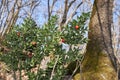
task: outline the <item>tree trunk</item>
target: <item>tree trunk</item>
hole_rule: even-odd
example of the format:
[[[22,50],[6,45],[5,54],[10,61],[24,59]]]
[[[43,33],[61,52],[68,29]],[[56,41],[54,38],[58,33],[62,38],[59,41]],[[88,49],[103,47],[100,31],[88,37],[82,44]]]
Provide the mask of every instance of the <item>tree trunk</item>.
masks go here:
[[[74,80],[117,80],[116,67],[116,61],[113,50],[112,46],[111,29],[111,25],[113,22],[113,17],[112,13],[113,3],[114,0],[95,0],[94,2],[93,9],[90,21],[89,28],[88,38],[90,39],[87,45],[87,50],[85,54],[85,57],[82,63],[82,72],[81,74],[77,74],[74,76]],[[79,79],[80,78],[82,79]]]

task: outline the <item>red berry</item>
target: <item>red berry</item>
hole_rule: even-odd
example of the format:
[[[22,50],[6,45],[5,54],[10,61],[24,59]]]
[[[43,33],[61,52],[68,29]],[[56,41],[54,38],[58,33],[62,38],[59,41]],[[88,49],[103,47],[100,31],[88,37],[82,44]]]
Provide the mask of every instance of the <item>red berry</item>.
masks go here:
[[[62,40],[60,41],[64,43],[66,41],[64,39],[60,39]]]
[[[33,41],[30,43],[34,46],[36,46],[38,44],[34,41]]]
[[[79,26],[77,25],[76,24],[75,29],[79,29]]]
[[[20,37],[20,32],[17,32],[17,36]]]
[[[34,55],[31,53],[29,53],[28,56],[30,58]]]

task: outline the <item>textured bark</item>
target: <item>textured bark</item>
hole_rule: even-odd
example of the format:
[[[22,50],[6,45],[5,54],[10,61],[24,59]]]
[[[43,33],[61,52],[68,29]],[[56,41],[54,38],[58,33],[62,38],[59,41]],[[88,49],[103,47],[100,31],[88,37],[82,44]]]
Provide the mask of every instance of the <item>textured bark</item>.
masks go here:
[[[116,60],[113,51],[112,45],[111,30],[111,25],[113,22],[113,17],[112,13],[113,3],[114,0],[95,0],[93,7],[93,9],[90,21],[89,27],[89,31],[88,36],[90,40],[87,45],[87,49],[84,60],[83,59],[82,68],[82,72],[79,76],[79,74],[75,75],[74,80],[79,80],[81,74],[81,80],[117,80],[116,67]]]

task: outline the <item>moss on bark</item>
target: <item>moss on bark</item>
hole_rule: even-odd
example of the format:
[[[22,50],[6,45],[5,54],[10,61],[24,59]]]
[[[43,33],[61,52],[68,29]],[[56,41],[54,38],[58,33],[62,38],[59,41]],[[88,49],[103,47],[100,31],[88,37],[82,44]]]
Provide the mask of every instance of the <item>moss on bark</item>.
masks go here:
[[[82,65],[83,65],[82,68],[83,66],[82,70],[82,73],[80,73],[82,74],[78,73],[74,76],[74,80],[117,80],[117,76],[115,71],[111,63],[111,62],[106,54],[102,53],[101,54],[100,52],[99,57],[98,59],[97,56],[92,57],[94,58],[89,57],[85,58],[86,60],[85,59]]]

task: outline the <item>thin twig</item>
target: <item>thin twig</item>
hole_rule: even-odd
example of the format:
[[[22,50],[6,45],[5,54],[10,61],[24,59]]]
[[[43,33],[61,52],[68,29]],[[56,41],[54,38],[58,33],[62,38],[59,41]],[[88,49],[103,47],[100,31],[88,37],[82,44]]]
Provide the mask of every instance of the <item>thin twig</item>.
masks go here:
[[[51,74],[50,80],[52,80],[54,75],[55,68],[59,59],[59,55],[57,55],[57,58],[53,67]]]
[[[73,76],[76,72],[78,69],[79,68],[78,63],[76,63],[76,67],[73,72],[69,79],[67,80],[71,80]]]

